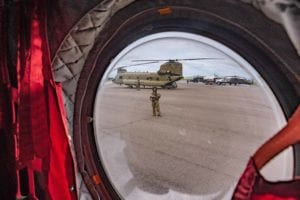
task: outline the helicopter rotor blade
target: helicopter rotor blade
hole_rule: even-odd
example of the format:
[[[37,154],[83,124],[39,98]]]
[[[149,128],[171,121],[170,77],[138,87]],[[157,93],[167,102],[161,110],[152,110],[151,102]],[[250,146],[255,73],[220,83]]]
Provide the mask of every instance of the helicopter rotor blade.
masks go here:
[[[172,61],[182,61],[186,60],[184,61],[193,60],[214,60],[223,59],[221,58],[188,58],[184,59],[157,59],[141,60],[132,60],[132,62],[152,62],[167,61],[165,62]]]
[[[189,60],[219,60],[223,58],[191,58],[189,59],[176,59],[176,61],[180,61],[184,60],[188,61]]]
[[[145,65],[159,62],[157,61],[152,61],[150,62],[141,63],[135,64],[125,65],[118,67],[117,67],[113,70],[121,69],[122,68],[126,68],[134,66]]]
[[[152,59],[148,60],[132,60],[132,62],[155,62],[166,61],[170,61],[168,60],[155,59]]]
[[[144,65],[149,64],[156,63],[159,61],[150,61],[148,62],[147,62],[135,64],[126,65],[126,67],[136,66],[140,65]]]

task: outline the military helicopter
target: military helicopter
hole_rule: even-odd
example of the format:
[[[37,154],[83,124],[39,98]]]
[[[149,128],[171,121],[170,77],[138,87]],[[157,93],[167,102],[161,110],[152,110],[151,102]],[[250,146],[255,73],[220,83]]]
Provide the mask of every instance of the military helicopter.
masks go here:
[[[145,62],[141,63],[124,66],[117,68],[117,74],[113,80],[112,79],[113,83],[121,85],[124,84],[131,88],[135,87],[137,88],[144,87],[142,88],[151,87],[159,87],[168,89],[172,89],[177,88],[177,81],[183,78],[182,65],[183,64],[178,61],[199,60],[216,59],[214,58],[193,58],[189,59],[169,59],[165,60],[161,59],[153,60],[134,60],[131,62]],[[146,65],[148,64],[162,62],[162,61],[166,62],[162,64],[157,72],[129,72],[125,68],[133,66],[142,65]]]

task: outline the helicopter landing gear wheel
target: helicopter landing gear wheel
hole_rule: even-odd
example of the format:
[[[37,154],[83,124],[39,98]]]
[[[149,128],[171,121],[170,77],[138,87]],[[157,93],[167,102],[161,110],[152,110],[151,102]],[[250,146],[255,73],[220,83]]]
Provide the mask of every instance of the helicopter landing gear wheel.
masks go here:
[[[172,83],[164,86],[161,88],[172,89],[178,88],[177,87],[177,83],[176,82],[172,82]]]
[[[178,87],[176,82],[173,82],[172,84],[172,88],[174,88],[174,89]]]

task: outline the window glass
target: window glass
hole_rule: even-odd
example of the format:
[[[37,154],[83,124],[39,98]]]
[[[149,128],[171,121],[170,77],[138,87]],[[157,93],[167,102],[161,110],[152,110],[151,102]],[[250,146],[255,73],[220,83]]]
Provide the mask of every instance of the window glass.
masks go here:
[[[121,197],[125,199],[230,199],[233,189],[249,158],[259,146],[274,134],[286,123],[281,109],[272,92],[265,82],[250,64],[235,52],[220,43],[205,37],[188,33],[176,32],[165,32],[147,36],[133,43],[117,55],[111,63],[99,86],[95,104],[94,119],[95,138],[101,162],[112,184]],[[270,180],[288,179],[292,177],[292,150],[288,149],[279,156],[263,170],[263,174]],[[164,64],[171,73],[157,73]],[[122,73],[122,84],[115,81],[118,72]],[[128,71],[132,74],[131,78],[126,79]],[[137,76],[143,77],[137,82]],[[121,65],[125,70],[118,70]]]

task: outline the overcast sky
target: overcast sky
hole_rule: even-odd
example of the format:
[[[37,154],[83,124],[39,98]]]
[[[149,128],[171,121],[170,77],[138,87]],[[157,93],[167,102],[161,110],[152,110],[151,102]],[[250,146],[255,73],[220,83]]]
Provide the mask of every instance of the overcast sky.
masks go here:
[[[214,47],[199,41],[188,38],[168,37],[166,38],[157,38],[138,45],[126,52],[121,53],[122,56],[119,55],[112,66],[115,69],[122,66],[126,66],[139,63],[132,61],[140,59],[144,60],[159,59],[178,59],[201,58],[217,58],[210,60],[183,61],[179,61],[183,64],[183,77],[189,77],[197,75],[211,76],[209,75],[230,76],[235,75],[247,78],[251,78],[251,75],[246,72],[242,67],[229,56]],[[157,72],[163,61],[162,62],[143,65],[127,67],[127,71],[146,72],[144,71],[153,72]],[[117,71],[113,69],[109,76],[115,76]]]

